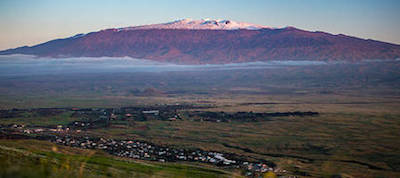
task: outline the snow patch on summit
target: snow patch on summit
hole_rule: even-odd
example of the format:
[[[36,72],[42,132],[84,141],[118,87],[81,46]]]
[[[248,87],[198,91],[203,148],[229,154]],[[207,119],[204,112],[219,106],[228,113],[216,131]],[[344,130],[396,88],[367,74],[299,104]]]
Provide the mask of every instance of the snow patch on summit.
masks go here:
[[[182,20],[177,20],[172,22],[157,24],[139,26],[120,28],[118,30],[128,30],[151,29],[180,29],[203,30],[235,30],[242,29],[253,30],[257,30],[265,28],[269,28],[271,27],[254,24],[243,22],[238,22],[229,20],[211,19],[194,20],[190,19],[180,19]]]

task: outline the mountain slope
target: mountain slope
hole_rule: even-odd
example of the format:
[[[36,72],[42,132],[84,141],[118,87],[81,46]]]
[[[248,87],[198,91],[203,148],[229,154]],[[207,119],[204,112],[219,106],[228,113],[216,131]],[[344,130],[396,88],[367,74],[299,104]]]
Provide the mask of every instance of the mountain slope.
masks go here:
[[[174,29],[168,24],[163,24],[103,30],[82,35],[78,35],[69,38],[53,40],[48,42],[30,47],[24,47],[2,51],[0,54],[30,54],[39,56],[62,57],[92,57],[109,56],[118,57],[125,56],[178,63],[192,64],[213,63],[228,63],[275,60],[345,60],[356,61],[366,59],[395,59],[400,57],[400,45],[393,44],[371,40],[367,40],[343,35],[334,35],[322,32],[310,32],[291,27],[283,28],[267,28],[245,24],[240,28],[236,26],[229,27],[225,26],[216,30],[215,25],[198,28],[188,25],[191,21],[187,21],[182,25],[173,25]],[[203,23],[197,23],[197,27]]]

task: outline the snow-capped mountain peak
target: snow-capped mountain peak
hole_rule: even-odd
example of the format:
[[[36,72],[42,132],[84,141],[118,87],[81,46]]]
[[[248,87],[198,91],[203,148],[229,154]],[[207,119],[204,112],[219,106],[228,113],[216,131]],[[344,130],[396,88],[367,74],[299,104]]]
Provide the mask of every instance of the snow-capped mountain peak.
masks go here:
[[[264,28],[269,28],[271,27],[254,24],[243,22],[238,22],[229,20],[213,19],[204,19],[200,20],[186,19],[180,19],[182,20],[177,20],[172,22],[157,24],[138,26],[121,28],[117,30],[127,30],[150,29],[190,29],[197,30],[201,29],[222,30],[236,30],[241,29],[254,30],[258,30]]]

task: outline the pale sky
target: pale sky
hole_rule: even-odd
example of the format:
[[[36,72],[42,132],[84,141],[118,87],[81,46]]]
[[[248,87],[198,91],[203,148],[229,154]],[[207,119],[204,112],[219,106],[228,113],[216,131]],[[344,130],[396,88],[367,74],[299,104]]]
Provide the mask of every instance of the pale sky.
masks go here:
[[[204,18],[221,19],[227,19],[276,27],[294,26],[303,29],[313,31],[323,31],[335,34],[344,34],[368,39],[372,39],[400,44],[400,0],[394,0],[195,0],[191,1],[177,0],[68,0],[0,0],[0,50],[28,45],[34,45],[58,38],[64,38],[80,33],[85,33],[104,29],[158,23],[162,23],[185,18],[200,19]]]

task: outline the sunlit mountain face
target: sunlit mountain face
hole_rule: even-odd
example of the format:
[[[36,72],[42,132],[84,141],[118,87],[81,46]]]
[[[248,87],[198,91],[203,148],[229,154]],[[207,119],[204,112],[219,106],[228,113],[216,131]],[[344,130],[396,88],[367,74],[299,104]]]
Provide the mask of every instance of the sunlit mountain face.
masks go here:
[[[294,27],[274,28],[266,26],[228,20],[212,20],[208,19],[198,20],[184,19],[167,23],[108,29],[86,34],[79,34],[69,38],[59,39],[29,47],[28,46],[1,51],[0,54],[25,54],[39,56],[60,58],[71,57],[128,57],[144,59],[161,62],[166,62],[178,64],[220,64],[263,61],[280,60],[302,60],[325,61],[356,61],[372,59],[396,59],[400,57],[400,46],[395,44],[357,38],[340,34],[336,35],[318,31],[314,32],[298,29]]]

